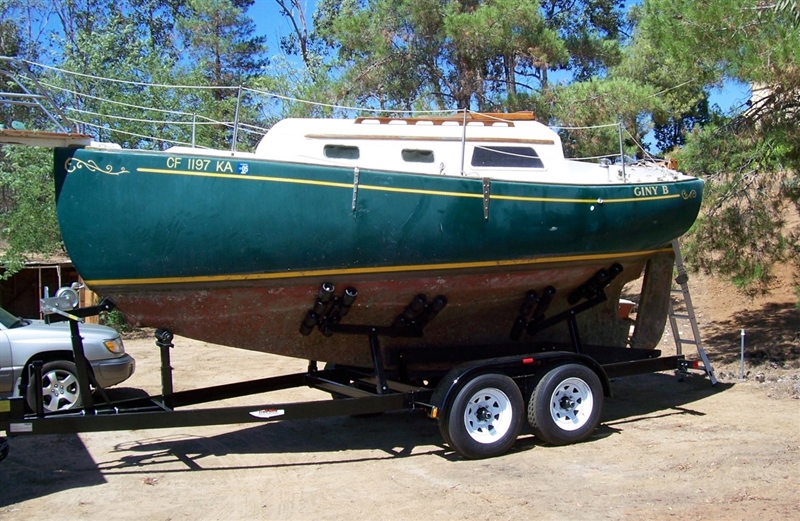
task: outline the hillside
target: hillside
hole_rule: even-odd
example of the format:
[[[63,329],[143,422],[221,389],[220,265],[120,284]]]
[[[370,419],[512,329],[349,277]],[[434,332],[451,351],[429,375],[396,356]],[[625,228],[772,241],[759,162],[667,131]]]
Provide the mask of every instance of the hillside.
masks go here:
[[[777,398],[788,397],[800,399],[800,312],[796,306],[797,297],[792,284],[793,270],[790,265],[782,265],[775,271],[776,279],[770,294],[753,298],[745,296],[729,283],[708,275],[700,274],[690,274],[689,286],[696,311],[703,342],[719,379],[732,382],[740,380],[741,329],[745,329],[745,381],[763,387],[769,395]],[[671,333],[666,332],[661,346],[672,348],[673,343]],[[691,346],[683,348],[687,355],[693,355]]]

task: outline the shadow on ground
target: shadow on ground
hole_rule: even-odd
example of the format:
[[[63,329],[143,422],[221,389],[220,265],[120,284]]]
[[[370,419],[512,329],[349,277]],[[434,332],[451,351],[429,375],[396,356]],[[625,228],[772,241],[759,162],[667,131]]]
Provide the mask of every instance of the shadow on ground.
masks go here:
[[[727,320],[710,324],[705,330],[704,343],[708,349],[710,361],[723,364],[734,363],[740,359],[741,341],[741,330],[745,329],[745,355],[749,364],[756,367],[769,363],[781,365],[787,364],[792,367],[800,367],[800,311],[791,303],[777,304],[773,303],[765,305],[759,309],[740,311]]]
[[[675,374],[660,373],[632,376],[612,380],[612,398],[606,398],[602,424],[638,421],[646,416],[684,414],[695,415],[702,414],[692,410],[688,405],[731,388],[732,384],[717,383],[714,387],[705,375],[696,372],[680,380]]]
[[[67,435],[56,435],[16,437],[9,440],[10,450],[8,458],[0,463],[0,507],[4,507],[37,497],[42,497],[59,492],[76,488],[100,485],[107,481],[77,434]]]
[[[42,497],[65,490],[98,485],[106,482],[102,472],[77,434],[61,434],[59,435],[18,436],[8,439],[10,449],[8,458],[0,462],[0,508],[4,507],[37,497]],[[107,390],[111,400],[117,400],[147,396],[143,390],[123,387]],[[95,392],[94,397],[96,404],[102,401],[100,395]]]
[[[236,428],[219,435],[205,436],[188,433],[159,435],[158,431],[142,431],[143,436],[135,441],[120,443],[94,461],[77,435],[12,438],[12,454],[0,467],[0,483],[24,483],[13,488],[13,494],[0,494],[0,507],[73,488],[103,484],[108,474],[142,474],[196,471],[217,471],[311,465],[332,465],[360,461],[436,455],[448,460],[460,459],[442,441],[436,424],[423,414],[415,412],[397,412],[366,418],[326,418],[270,423],[253,427]],[[692,410],[689,404],[731,387],[720,385],[712,387],[706,378],[695,377],[680,383],[674,375],[660,373],[617,379],[612,384],[616,395],[606,400],[602,425],[590,442],[598,442],[616,431],[614,424],[638,421],[648,415],[655,418],[680,414],[701,414]],[[511,452],[522,452],[536,448],[548,450],[529,434],[524,432]],[[315,456],[305,461],[290,456],[309,452]],[[287,457],[259,458],[261,454],[281,454]],[[213,458],[234,456],[228,461],[217,461]],[[343,451],[353,456],[342,458]]]

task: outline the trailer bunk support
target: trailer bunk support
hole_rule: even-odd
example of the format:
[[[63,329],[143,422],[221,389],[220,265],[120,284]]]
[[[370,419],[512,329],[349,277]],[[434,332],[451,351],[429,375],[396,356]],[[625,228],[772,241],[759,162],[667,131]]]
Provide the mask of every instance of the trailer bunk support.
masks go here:
[[[0,400],[0,428],[10,435],[70,433],[233,424],[338,416],[360,416],[396,410],[421,410],[437,421],[446,443],[465,457],[488,457],[504,453],[518,434],[523,408],[538,435],[551,443],[569,443],[584,439],[600,419],[597,412],[585,420],[579,436],[561,432],[557,421],[548,419],[551,414],[581,414],[569,394],[555,401],[538,396],[536,406],[520,406],[521,395],[532,401],[539,381],[563,394],[565,384],[601,407],[603,396],[611,393],[610,378],[666,370],[684,370],[695,366],[681,355],[662,357],[658,350],[587,345],[580,338],[577,315],[608,300],[604,289],[621,271],[619,264],[599,271],[567,296],[569,308],[550,317],[544,317],[557,289],[528,290],[512,326],[509,344],[459,346],[459,350],[382,347],[381,338],[421,338],[426,325],[448,304],[444,294],[429,300],[426,295],[417,294],[389,326],[341,324],[359,292],[350,286],[338,297],[332,284],[324,284],[300,326],[300,335],[310,335],[316,328],[324,336],[339,334],[359,335],[365,338],[372,362],[370,368],[328,366],[320,371],[317,361],[309,360],[306,372],[183,391],[174,392],[170,351],[174,346],[172,332],[160,328],[155,335],[161,362],[161,395],[113,401],[100,389],[105,403],[95,403],[88,389],[93,380],[85,358],[79,327],[80,319],[114,307],[107,299],[97,306],[79,309],[65,308],[62,302],[43,300],[48,321],[69,320],[79,383],[85,399],[83,409],[44,414],[41,393],[37,393],[33,412],[27,411],[24,398]],[[183,407],[299,387],[310,387],[330,394],[333,400],[179,410]],[[496,403],[511,407],[514,417],[501,442],[482,447],[483,422],[488,429],[494,428]],[[565,321],[569,334],[568,344],[518,342],[523,331],[531,335]],[[42,363],[32,364],[31,382],[41,381]],[[0,460],[8,451],[7,441],[0,437]]]

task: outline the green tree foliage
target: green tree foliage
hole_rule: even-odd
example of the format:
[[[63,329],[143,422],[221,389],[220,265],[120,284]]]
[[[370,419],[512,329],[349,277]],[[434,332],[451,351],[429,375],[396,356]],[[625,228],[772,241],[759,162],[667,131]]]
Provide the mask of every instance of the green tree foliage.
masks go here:
[[[704,126],[710,122],[711,118],[708,99],[704,94],[698,101],[696,105],[682,112],[671,112],[666,115],[666,118],[655,118],[654,133],[657,147],[663,153],[667,153],[685,144],[687,136],[694,128]]]
[[[573,72],[575,78],[579,81],[587,80],[601,74],[609,67],[618,63],[621,57],[621,49],[627,27],[624,17],[624,1],[618,0],[541,0],[540,3],[547,27],[555,31],[564,41],[569,54],[569,59],[566,63],[550,64]],[[546,68],[539,72],[546,82]]]
[[[126,105],[168,107],[176,105],[167,99],[157,97],[137,84],[163,75],[173,64],[153,52],[154,44],[147,38],[141,38],[142,28],[122,13],[109,13],[103,23],[91,28],[78,28],[72,37],[75,47],[66,40],[64,49],[66,53],[60,68],[80,73],[84,76],[65,76],[48,72],[49,81],[61,95],[61,103],[70,109],[70,116],[84,124],[86,131],[101,140],[115,142],[129,148],[149,148],[154,145],[140,137],[150,135],[163,135],[169,137],[170,132],[156,123],[145,123]],[[94,78],[115,78],[116,82],[98,81]],[[163,118],[154,117],[155,122]],[[122,47],[126,52],[118,52]]]
[[[246,9],[253,4],[253,0],[192,0],[186,3],[187,14],[177,24],[180,34],[187,47],[186,65],[182,67],[185,71],[180,78],[184,84],[220,87],[205,90],[198,94],[194,92],[190,104],[199,114],[218,122],[230,122],[235,119],[238,104],[241,120],[255,121],[260,108],[258,103],[251,103],[248,98],[242,98],[239,90],[231,87],[244,85],[261,73],[268,62],[264,55],[266,50],[265,36],[254,36],[255,28],[253,22],[246,14]],[[205,145],[217,148],[230,148],[234,130],[230,124],[199,126],[197,139]],[[242,138],[251,149],[256,143],[255,136],[242,134]]]
[[[771,266],[777,261],[786,259],[792,255],[793,239],[787,235],[785,217],[790,204],[791,174],[782,168],[782,159],[786,148],[773,140],[764,140],[760,132],[749,129],[740,129],[732,140],[731,124],[721,125],[710,125],[692,134],[686,145],[677,156],[680,164],[688,165],[693,172],[706,180],[705,209],[695,225],[687,253],[694,266],[709,272],[720,272],[729,276],[737,286],[749,293],[756,293],[768,290],[772,281]]]
[[[64,57],[60,67],[86,76],[53,77],[53,84],[61,82],[64,92],[70,93],[65,102],[80,114],[78,118],[101,140],[112,141],[131,148],[159,148],[173,142],[195,143],[218,148],[230,148],[233,137],[232,124],[239,99],[236,86],[246,83],[260,72],[266,62],[264,38],[253,36],[254,24],[244,13],[253,0],[200,0],[189,2],[156,3],[151,0],[133,0],[129,8],[117,9],[114,3],[107,1],[105,6],[70,3],[69,15],[64,20],[93,18],[94,24],[82,21],[63,23]],[[167,85],[188,85],[209,87],[204,90],[149,86],[148,83]],[[258,109],[245,102],[242,110],[253,114]],[[253,140],[244,135],[242,141],[252,146]],[[92,15],[78,8],[98,10]]]
[[[38,253],[51,254],[60,247],[60,237],[55,216],[52,168],[52,155],[49,150],[39,150],[16,146],[0,146],[0,266],[5,268],[2,277],[7,278],[24,266],[25,255]],[[0,22],[0,56],[13,57],[33,53],[32,49],[23,32],[24,25],[15,23],[8,15],[13,12],[11,3],[3,3],[0,7],[3,18]],[[22,122],[29,128],[45,128],[52,130],[44,114],[35,112],[24,105],[0,105],[0,124],[8,128],[14,122]],[[0,91],[19,94],[24,93],[23,88],[7,74],[1,74],[0,79]],[[7,71],[15,69],[10,63],[0,62],[0,68]]]
[[[179,20],[177,24],[181,36],[187,47],[187,56],[190,69],[205,78],[205,84],[215,86],[227,86],[240,84],[259,73],[267,62],[264,56],[266,38],[262,36],[254,36],[255,27],[253,22],[246,14],[246,9],[253,4],[255,0],[191,0],[186,3],[187,14]],[[214,92],[216,100],[220,100],[230,95],[224,91]]]
[[[430,0],[373,0],[362,3],[327,0],[320,2],[315,20],[318,35],[336,54],[346,98],[384,108],[474,108],[488,110],[498,108],[506,94],[514,95],[522,84],[519,77],[547,64],[566,62],[568,58],[564,44],[554,30],[547,28],[537,2],[530,0],[502,0],[461,2]]]
[[[342,2],[331,0],[319,2],[311,41],[323,41],[336,57],[334,73],[339,75],[341,86],[335,100],[381,108],[406,110],[468,108],[483,111],[534,110],[540,120],[562,125],[577,126],[613,123],[620,120],[627,126],[626,148],[632,156],[639,153],[637,144],[650,129],[650,113],[663,107],[650,84],[635,77],[606,77],[610,67],[620,64],[627,23],[623,17],[623,2],[608,0],[473,0],[468,2],[421,0],[371,0]],[[588,132],[564,132],[569,154],[576,156],[594,156],[619,150],[619,135],[612,129]],[[560,78],[571,76],[583,81],[553,84],[549,71],[560,71]]]
[[[23,43],[19,28],[13,19],[7,18],[7,14],[10,10],[10,7],[4,3],[0,3],[0,56],[6,56],[13,57],[21,54],[21,47]]]
[[[633,35],[629,44],[624,49],[622,58],[616,66],[612,67],[610,73],[613,77],[628,79],[639,84],[653,87],[653,95],[658,97],[659,103],[651,113],[658,149],[663,153],[683,144],[686,134],[696,125],[703,125],[708,122],[708,86],[719,84],[719,79],[708,73],[698,69],[692,61],[683,56],[671,54],[646,31],[639,29]],[[643,25],[644,10],[636,6],[630,12],[631,19],[639,26]]]
[[[26,256],[30,254],[52,254],[60,249],[61,243],[55,212],[52,166],[52,152],[48,150],[17,146],[5,146],[0,150],[0,233],[5,243],[0,259],[0,264],[5,270],[1,277],[7,278],[23,267]]]
[[[140,0],[55,0],[51,2],[26,2],[4,1],[0,4],[0,52],[31,60],[40,60],[39,51],[46,50],[46,58],[58,67],[78,74],[63,74],[54,69],[32,67],[37,77],[47,86],[70,117],[95,138],[133,148],[159,148],[164,145],[149,136],[184,142],[192,140],[191,118],[194,113],[204,122],[234,120],[238,90],[222,90],[221,86],[240,85],[260,74],[266,62],[264,37],[255,37],[252,21],[244,14],[253,0],[199,0],[191,2]],[[0,239],[4,244],[4,254],[0,261],[7,277],[22,266],[26,253],[55,253],[60,247],[54,204],[51,152],[7,146],[0,148]],[[0,123],[22,120],[28,129],[53,130],[42,113],[3,104],[0,108]],[[207,146],[231,147],[232,133],[227,125],[217,124],[217,128],[199,127],[196,138]],[[150,83],[174,85],[192,83],[209,87],[198,96],[177,87],[151,87]],[[243,119],[257,120],[259,107],[246,101],[242,104]],[[20,90],[2,74],[3,90]],[[238,141],[252,145],[255,140],[245,134]],[[0,63],[4,69],[14,69],[12,64]],[[51,50],[47,42],[56,42]]]
[[[800,137],[797,122],[800,105],[800,30],[796,24],[792,9],[777,9],[778,5],[747,0],[719,0],[703,4],[684,0],[647,0],[644,5],[644,12],[640,25],[641,31],[679,71],[695,71],[698,80],[704,85],[718,85],[727,78],[751,84],[760,94],[754,105],[743,115],[742,122],[748,126],[760,125],[765,133],[779,130]]]
[[[554,90],[554,99],[553,118],[559,125],[572,126],[600,126],[619,121],[626,131],[623,135],[625,154],[633,157],[640,156],[642,151],[639,147],[643,136],[647,133],[650,114],[660,108],[660,100],[655,95],[654,88],[625,78],[606,78],[575,83]],[[573,157],[592,157],[606,155],[619,151],[619,133],[617,127],[562,130],[565,153]]]
[[[783,221],[786,207],[798,207],[800,152],[797,145],[800,140],[800,33],[797,4],[757,2],[753,0],[717,0],[706,4],[684,0],[646,0],[639,29],[679,71],[695,71],[702,85],[715,85],[727,79],[750,83],[754,93],[752,106],[729,121],[723,121],[690,134],[680,158],[681,168],[707,179],[706,213],[695,229],[691,243],[693,263],[706,269],[724,273],[746,289],[757,292],[768,287],[773,263],[790,258],[800,267],[800,245],[797,228]]]

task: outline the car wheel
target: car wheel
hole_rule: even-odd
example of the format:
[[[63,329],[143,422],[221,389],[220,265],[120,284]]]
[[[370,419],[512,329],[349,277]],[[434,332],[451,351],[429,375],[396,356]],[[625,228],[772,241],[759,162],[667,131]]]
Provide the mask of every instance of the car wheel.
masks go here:
[[[80,408],[82,404],[82,398],[78,382],[76,365],[72,362],[61,360],[46,362],[42,368],[42,380],[39,387],[32,383],[28,385],[27,402],[34,411],[36,407],[34,392],[42,392],[44,413]]]

